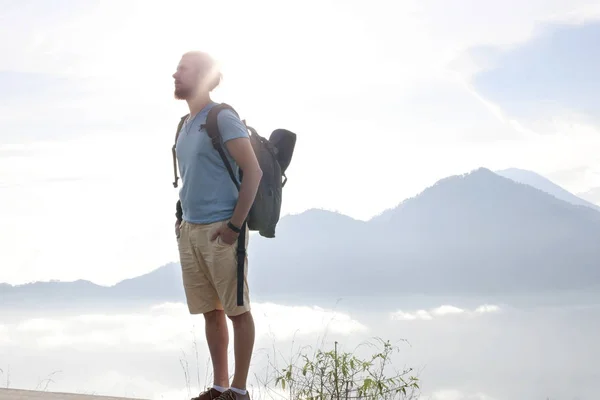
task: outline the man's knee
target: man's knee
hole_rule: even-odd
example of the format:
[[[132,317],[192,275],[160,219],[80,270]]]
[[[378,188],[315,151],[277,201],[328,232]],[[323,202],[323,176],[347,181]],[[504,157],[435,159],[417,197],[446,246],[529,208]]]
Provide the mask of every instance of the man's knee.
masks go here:
[[[205,319],[206,324],[217,323],[221,320],[224,319],[224,311],[222,310],[212,310],[214,311],[207,312],[203,314]]]
[[[253,319],[252,315],[250,310],[240,313],[242,314],[232,315],[228,315],[228,317],[232,322],[234,325],[238,325],[246,323],[253,320]]]

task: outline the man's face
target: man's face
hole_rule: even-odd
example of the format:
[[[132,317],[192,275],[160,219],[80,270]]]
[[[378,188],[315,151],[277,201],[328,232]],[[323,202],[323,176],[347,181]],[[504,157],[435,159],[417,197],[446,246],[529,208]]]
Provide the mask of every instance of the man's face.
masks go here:
[[[198,87],[199,75],[197,67],[190,58],[184,57],[179,62],[176,72],[173,75],[175,87],[174,94],[176,99],[185,100],[191,98],[194,96]]]

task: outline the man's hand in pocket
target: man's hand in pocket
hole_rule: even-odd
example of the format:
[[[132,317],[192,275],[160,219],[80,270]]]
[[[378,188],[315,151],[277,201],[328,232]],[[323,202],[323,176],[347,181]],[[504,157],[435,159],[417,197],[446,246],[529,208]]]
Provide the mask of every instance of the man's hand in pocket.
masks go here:
[[[181,231],[180,232],[181,223],[180,221],[176,221],[175,224],[175,230],[176,238],[179,239]]]

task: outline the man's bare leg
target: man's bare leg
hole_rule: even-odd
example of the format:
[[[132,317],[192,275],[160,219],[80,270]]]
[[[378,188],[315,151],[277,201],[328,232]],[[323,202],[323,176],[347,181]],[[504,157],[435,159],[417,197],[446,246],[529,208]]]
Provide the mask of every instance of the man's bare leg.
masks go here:
[[[228,363],[227,353],[229,341],[228,329],[225,314],[222,310],[216,310],[204,314],[205,320],[205,332],[213,366],[214,380],[214,385],[225,388],[229,388]]]
[[[250,364],[253,351],[255,336],[255,327],[253,318],[251,312],[247,312],[237,316],[230,317],[233,325],[234,335],[234,344],[235,372],[231,387],[240,390],[246,390],[246,387]]]

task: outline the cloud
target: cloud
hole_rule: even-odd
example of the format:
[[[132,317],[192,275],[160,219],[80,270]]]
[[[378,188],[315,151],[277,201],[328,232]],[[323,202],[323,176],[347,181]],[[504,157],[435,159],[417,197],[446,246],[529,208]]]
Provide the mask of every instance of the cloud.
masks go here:
[[[255,310],[253,313],[258,324],[264,329],[263,334],[269,334],[279,340],[291,339],[295,335],[299,335],[310,336],[321,332],[323,326],[327,326],[327,331],[333,334],[346,336],[356,333],[364,333],[368,331],[368,328],[360,322],[353,319],[347,314],[325,309],[320,307],[294,306],[290,307],[277,305],[272,303],[262,303],[254,306]]]
[[[448,389],[444,390],[440,390],[433,393],[430,398],[432,400],[495,400],[494,398],[482,393],[478,393],[468,394],[458,390],[454,389]]]
[[[487,305],[482,305],[478,307],[475,309],[475,313],[483,314],[486,313],[496,313],[500,311],[500,307],[495,305],[489,305],[485,304]]]
[[[0,325],[0,347],[9,345],[13,342],[9,334],[9,330],[8,326],[2,325]]]
[[[438,316],[450,315],[461,314],[465,312],[465,310],[449,305],[444,305],[430,311],[432,314]]]
[[[33,318],[22,322],[17,325],[16,331],[21,332],[30,332],[37,333],[35,332],[53,331],[57,331],[63,329],[63,324],[59,321],[54,319],[42,318]]]
[[[104,314],[94,314],[60,318],[26,320],[16,325],[13,334],[21,336],[21,345],[34,339],[34,343],[27,343],[40,348],[51,349],[70,347],[85,350],[94,349],[99,350],[123,346],[127,346],[131,349],[139,349],[151,344],[157,351],[177,350],[181,344],[189,340],[190,320],[180,311],[176,312],[140,314],[131,315],[125,314],[108,315]]]
[[[458,316],[475,317],[479,315],[490,313],[497,313],[501,311],[500,306],[484,304],[471,311],[450,305],[443,305],[439,307],[428,310],[420,310],[409,312],[399,310],[390,314],[390,319],[398,321],[413,321],[417,320],[428,321],[439,318]]]
[[[411,313],[409,312],[404,312],[399,310],[391,314],[391,319],[394,320],[432,320],[433,318],[430,313],[425,310],[419,310]]]
[[[492,24],[489,34],[477,35],[462,52],[449,62],[449,67],[464,79],[467,90],[487,107],[491,113],[521,135],[523,141],[537,141],[534,136],[545,136],[543,146],[561,143],[571,150],[553,151],[553,161],[541,163],[544,157],[531,154],[529,159],[538,164],[529,168],[548,176],[559,170],[582,166],[589,168],[599,168],[596,155],[599,150],[600,116],[595,100],[596,94],[600,88],[596,73],[600,65],[600,58],[595,50],[595,43],[600,30],[600,5],[587,2],[531,2],[526,5],[520,4],[518,13],[510,17],[503,14],[515,6],[510,1],[488,6],[480,12],[494,14],[492,21],[511,22],[511,32],[506,32],[500,37],[493,39],[496,30]],[[587,191],[597,185],[597,181],[585,176],[577,176],[556,182],[573,192]],[[477,25],[469,25],[465,30],[477,29]]]
[[[15,343],[20,345],[46,349],[74,348],[100,351],[104,349],[121,348],[131,351],[142,350],[149,346],[158,351],[180,350],[182,344],[190,342],[192,332],[197,324],[203,324],[201,317],[189,315],[186,305],[179,303],[166,303],[149,308],[148,312],[131,314],[90,314],[52,318],[32,318],[10,325],[0,326],[0,344]],[[306,307],[284,306],[268,303],[255,303],[253,313],[256,321],[258,337],[267,337],[280,341],[290,340],[295,336],[309,337],[322,332],[324,325],[328,332],[340,336],[345,336],[368,331],[366,327],[346,314],[317,307]],[[203,333],[196,337],[197,342],[204,342]]]
[[[46,376],[49,370],[61,372],[51,385],[52,391],[84,392],[97,391],[96,394],[155,399],[189,398],[187,384],[192,395],[197,394],[206,379],[206,385],[211,383],[210,358],[204,337],[203,317],[189,315],[186,305],[181,303],[163,303],[147,308],[124,312],[119,310],[77,315],[56,315],[44,310],[39,318],[8,314],[0,327],[0,354],[5,355],[0,362],[9,362],[14,375],[18,375],[13,385],[23,388],[35,383],[36,376]],[[254,303],[253,310],[257,329],[253,367],[256,371],[249,381],[255,388],[265,374],[273,375],[273,363],[288,362],[284,354],[297,345],[299,351],[306,351],[306,346],[316,343],[315,336],[320,336],[319,345],[326,345],[323,336],[333,335],[337,341],[348,345],[370,331],[361,322],[344,313],[319,307],[304,307],[286,306],[269,303]],[[232,326],[228,321],[230,332],[230,369],[234,366]],[[81,360],[94,360],[92,367],[81,369]],[[36,363],[34,368],[26,361],[41,356],[45,361]],[[275,395],[281,391],[269,391]]]

